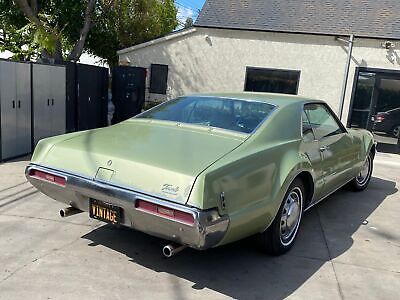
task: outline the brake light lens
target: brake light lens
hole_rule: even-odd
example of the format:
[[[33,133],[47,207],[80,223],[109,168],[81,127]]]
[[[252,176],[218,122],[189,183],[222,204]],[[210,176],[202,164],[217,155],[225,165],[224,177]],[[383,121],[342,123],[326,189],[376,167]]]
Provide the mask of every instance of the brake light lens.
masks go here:
[[[377,122],[381,122],[385,120],[385,116],[383,115],[377,115],[375,121]]]
[[[32,177],[45,181],[49,182],[65,187],[66,183],[66,179],[63,177],[52,174],[45,172],[33,169],[34,170],[30,170],[29,175]]]
[[[135,207],[139,210],[163,217],[183,223],[187,225],[193,226],[194,224],[194,218],[192,214],[188,213],[178,210],[151,203],[147,201],[141,200],[137,200],[135,204]]]

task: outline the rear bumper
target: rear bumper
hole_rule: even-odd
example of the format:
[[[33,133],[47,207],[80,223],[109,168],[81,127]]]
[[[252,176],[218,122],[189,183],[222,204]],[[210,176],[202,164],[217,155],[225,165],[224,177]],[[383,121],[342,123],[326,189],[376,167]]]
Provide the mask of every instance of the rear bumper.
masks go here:
[[[87,212],[89,211],[89,199],[95,199],[121,207],[123,210],[123,217],[122,224],[151,235],[179,243],[200,250],[211,248],[218,245],[223,238],[229,226],[229,218],[226,216],[220,216],[217,210],[209,210],[205,211],[183,205],[176,204],[162,199],[133,191],[128,188],[114,185],[83,177],[69,172],[31,164],[26,169],[25,173],[29,182],[39,190],[53,199]],[[163,216],[155,215],[150,213],[136,208],[135,204],[137,200],[143,200],[158,205],[191,214],[194,219],[194,225],[189,225]],[[61,177],[65,178],[65,186],[61,186],[55,183],[47,181],[37,177],[31,176],[33,170],[37,170]]]

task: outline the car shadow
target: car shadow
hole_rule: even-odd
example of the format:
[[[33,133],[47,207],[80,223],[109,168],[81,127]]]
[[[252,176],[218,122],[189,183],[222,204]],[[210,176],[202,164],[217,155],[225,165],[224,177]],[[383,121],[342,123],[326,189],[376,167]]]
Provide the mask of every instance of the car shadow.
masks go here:
[[[238,299],[281,299],[290,295],[301,286],[328,261],[346,252],[353,244],[352,236],[357,229],[366,224],[366,220],[388,196],[397,192],[396,183],[378,178],[372,178],[369,188],[364,193],[353,193],[345,190],[341,190],[310,210],[305,215],[301,229],[295,246],[288,254],[278,257],[271,257],[261,252],[258,247],[255,236],[235,243],[201,252],[189,248],[168,260],[161,256],[161,249],[167,242],[127,228],[118,228],[108,225],[96,229],[82,237],[92,242],[88,246],[102,245],[124,254],[134,263],[155,271],[167,273],[189,281],[193,283],[192,289],[200,289],[207,288],[227,296]]]

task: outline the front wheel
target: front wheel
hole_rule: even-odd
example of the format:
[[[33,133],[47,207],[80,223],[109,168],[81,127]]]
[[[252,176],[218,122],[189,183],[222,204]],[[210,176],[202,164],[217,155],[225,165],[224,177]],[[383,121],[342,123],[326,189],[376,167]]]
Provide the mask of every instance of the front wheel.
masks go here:
[[[305,193],[304,185],[300,179],[296,179],[290,186],[286,194],[278,212],[274,220],[268,229],[260,235],[263,247],[269,254],[276,255],[280,255],[286,253],[293,245],[299,229],[304,207]]]
[[[373,155],[374,154],[370,153],[367,158],[360,172],[350,183],[351,188],[355,191],[362,191],[366,189],[371,179],[373,170]]]

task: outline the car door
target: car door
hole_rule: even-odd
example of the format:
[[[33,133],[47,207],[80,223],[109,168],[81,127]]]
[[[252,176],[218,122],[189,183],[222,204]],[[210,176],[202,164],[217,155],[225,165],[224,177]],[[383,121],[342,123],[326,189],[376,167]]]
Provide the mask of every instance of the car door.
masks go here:
[[[304,109],[313,130],[315,137],[318,142],[316,146],[321,153],[322,159],[321,173],[323,178],[323,185],[317,198],[321,198],[332,192],[350,180],[353,175],[352,166],[357,154],[354,147],[352,138],[347,132],[343,125],[341,124],[327,105],[323,103],[313,103],[305,105]]]

